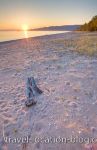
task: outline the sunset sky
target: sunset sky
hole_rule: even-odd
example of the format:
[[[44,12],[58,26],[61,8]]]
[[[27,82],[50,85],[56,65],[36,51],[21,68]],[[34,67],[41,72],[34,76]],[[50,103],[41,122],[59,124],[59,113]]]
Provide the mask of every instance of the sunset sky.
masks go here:
[[[29,27],[27,28],[34,28],[46,26],[58,25],[77,24],[83,24],[84,22],[88,22],[93,16],[97,15],[97,0],[0,0],[0,29],[22,29],[25,25]]]

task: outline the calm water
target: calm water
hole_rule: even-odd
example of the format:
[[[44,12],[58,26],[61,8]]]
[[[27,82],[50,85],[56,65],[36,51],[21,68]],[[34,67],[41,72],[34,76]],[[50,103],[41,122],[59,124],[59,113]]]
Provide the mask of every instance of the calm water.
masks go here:
[[[46,35],[55,34],[69,32],[67,31],[0,31],[0,42],[13,40],[17,39],[21,39],[31,37],[39,36]]]

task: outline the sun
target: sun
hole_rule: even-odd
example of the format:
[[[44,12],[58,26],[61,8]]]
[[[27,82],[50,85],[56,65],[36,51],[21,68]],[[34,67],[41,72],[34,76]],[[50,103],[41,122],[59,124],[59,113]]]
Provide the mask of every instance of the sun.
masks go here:
[[[28,30],[28,26],[29,25],[25,24],[23,25],[22,26],[22,30],[27,31]]]

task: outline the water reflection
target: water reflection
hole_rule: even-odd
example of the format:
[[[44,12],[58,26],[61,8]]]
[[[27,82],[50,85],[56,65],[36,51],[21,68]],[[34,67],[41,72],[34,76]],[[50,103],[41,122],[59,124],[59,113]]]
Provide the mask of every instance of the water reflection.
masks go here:
[[[65,33],[69,31],[0,31],[0,42],[4,41],[8,41],[13,40],[26,38],[26,39],[30,37],[40,36],[54,34]]]
[[[27,38],[28,38],[28,31],[24,31],[24,37]]]

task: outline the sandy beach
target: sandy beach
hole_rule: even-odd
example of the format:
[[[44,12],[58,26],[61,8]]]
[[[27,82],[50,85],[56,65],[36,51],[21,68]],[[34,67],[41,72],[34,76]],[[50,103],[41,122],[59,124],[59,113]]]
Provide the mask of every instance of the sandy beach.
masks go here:
[[[97,143],[97,56],[97,32],[70,32],[70,33],[51,35],[26,39],[0,43],[0,150],[97,150],[97,145],[94,143]],[[36,97],[37,104],[28,108],[25,106],[26,96],[26,84],[27,78],[33,76],[38,86],[44,93]],[[76,138],[75,142],[70,139]],[[25,138],[25,142],[21,140]],[[88,139],[90,139],[90,144],[88,140]]]

